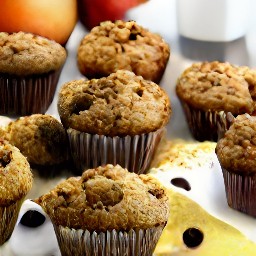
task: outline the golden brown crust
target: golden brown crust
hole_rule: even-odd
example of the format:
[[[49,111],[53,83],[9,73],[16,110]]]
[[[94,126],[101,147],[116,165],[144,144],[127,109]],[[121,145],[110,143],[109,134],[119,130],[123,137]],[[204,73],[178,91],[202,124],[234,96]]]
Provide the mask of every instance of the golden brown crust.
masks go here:
[[[165,91],[156,84],[148,80],[144,80],[141,76],[136,76],[133,72],[121,70],[105,78],[88,80],[76,80],[66,83],[61,89],[59,94],[58,109],[61,120],[65,128],[72,128],[82,132],[97,134],[102,134],[111,136],[134,135],[152,132],[166,125],[169,121],[171,109],[169,98]]]
[[[222,167],[231,172],[252,173],[256,173],[256,117],[247,114],[243,114],[234,119],[233,123],[222,139],[218,141],[216,149],[216,153]]]
[[[6,141],[0,139],[0,206],[7,206],[23,198],[29,191],[32,187],[32,183],[33,179],[29,164],[25,157],[20,153],[19,149],[11,145]]]
[[[256,83],[256,71],[252,70],[245,66],[236,66],[229,63],[223,63],[215,61],[213,62],[209,62],[195,63],[184,71],[179,78],[177,82],[176,90],[178,97],[192,107],[206,111],[210,110],[215,111],[221,111],[230,112],[234,114],[252,113],[255,109]]]
[[[81,42],[79,47],[77,56],[79,69],[87,78],[97,78],[106,76],[120,69],[124,69],[132,71],[136,74],[144,77],[144,78],[158,83],[162,77],[170,55],[170,49],[168,45],[159,35],[152,33],[140,26],[134,21],[128,21],[126,22],[119,20],[114,22],[109,21],[103,22],[98,26],[92,29],[90,33],[85,36]]]
[[[165,224],[168,218],[169,211],[168,200],[165,191],[158,181],[154,178],[146,175],[139,175],[129,172],[118,165],[107,165],[107,166],[90,169],[84,172],[81,177],[71,178],[61,183],[54,189],[47,194],[40,197],[36,202],[40,204],[55,224],[77,229],[81,228],[93,231],[105,231],[115,229],[119,231],[126,231],[132,229],[144,229]]]
[[[47,73],[51,71],[54,71],[62,67],[66,59],[66,53],[65,48],[56,42],[45,38],[40,36],[35,35],[28,33],[21,32],[9,34],[1,31],[0,36],[0,73],[10,74],[14,75],[23,76],[37,74]]]
[[[55,118],[53,116],[40,114],[33,114],[33,115],[22,117],[14,121],[9,124],[6,130],[6,134],[5,138],[12,144],[19,148],[23,155],[26,156],[30,164],[35,165],[52,165],[61,163],[68,160],[68,140],[65,129],[59,121]]]

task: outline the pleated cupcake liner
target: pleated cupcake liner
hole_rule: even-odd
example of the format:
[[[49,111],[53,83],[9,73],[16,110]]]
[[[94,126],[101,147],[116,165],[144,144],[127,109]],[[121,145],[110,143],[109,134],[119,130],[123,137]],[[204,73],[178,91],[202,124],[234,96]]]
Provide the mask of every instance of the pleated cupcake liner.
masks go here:
[[[19,212],[24,199],[23,198],[8,206],[0,206],[0,220],[1,218],[0,227],[0,246],[4,244],[11,236],[13,232],[16,222],[18,218]]]
[[[230,172],[223,168],[222,169],[226,194],[228,205],[232,208],[239,211],[247,214],[251,216],[256,217],[256,176],[255,174],[251,175],[242,175],[238,173],[236,173]]]
[[[58,69],[60,70],[50,72],[45,74],[27,76],[21,77],[3,74],[0,74],[0,115],[22,116],[39,113],[44,114],[47,110],[53,100],[59,78],[62,69]]]
[[[103,232],[91,232],[87,230],[77,229],[73,229],[66,227],[55,225],[53,225],[55,230],[56,235],[61,253],[62,256],[122,256],[152,256],[154,250],[163,230],[164,226],[162,225],[155,227],[147,229],[137,229],[139,230],[132,229],[128,232],[122,231],[118,231],[114,230]]]
[[[128,171],[138,173],[138,174],[145,173],[149,167],[150,163],[158,145],[165,133],[166,129],[162,128],[156,131],[151,133],[132,136],[118,137],[119,136],[112,137],[101,135],[84,133],[70,128],[67,131],[69,139],[71,154],[77,169],[82,173],[83,170],[90,168],[94,168],[108,164],[112,164],[114,165],[118,164],[124,168],[128,168]]]
[[[187,121],[190,131],[194,138],[199,141],[213,141],[217,142],[223,136],[230,126],[234,117],[230,112],[218,111],[205,111],[194,108],[187,104],[183,102],[182,105]]]

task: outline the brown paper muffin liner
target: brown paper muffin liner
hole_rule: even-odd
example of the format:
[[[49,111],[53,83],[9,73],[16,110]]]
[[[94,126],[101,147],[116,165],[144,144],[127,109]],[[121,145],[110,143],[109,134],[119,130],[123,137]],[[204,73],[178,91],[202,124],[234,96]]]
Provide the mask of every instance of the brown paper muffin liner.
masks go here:
[[[98,232],[90,232],[87,230],[77,229],[71,229],[67,227],[59,226],[54,225],[54,227],[58,242],[61,253],[62,256],[111,256],[150,256],[152,255],[164,227],[160,226],[143,230],[144,229],[135,230],[133,229],[127,232],[118,231],[114,230],[110,231],[97,233]]]
[[[15,226],[16,222],[17,221],[19,212],[24,199],[23,198],[8,206],[0,206],[0,246],[4,244],[10,237],[11,236]]]
[[[234,209],[255,217],[256,217],[256,174],[250,175],[242,175],[238,173],[233,173],[223,168],[222,169],[227,200],[229,206]]]
[[[146,134],[132,136],[118,137],[119,136],[112,137],[101,135],[84,133],[70,128],[67,131],[69,139],[71,154],[77,169],[81,171],[90,168],[95,168],[102,165],[111,164],[115,165],[118,164],[124,168],[127,168],[131,172],[135,172],[139,174],[146,172],[149,167],[150,163],[160,141],[165,133],[165,127],[153,132]]]
[[[213,141],[217,142],[221,138],[222,138],[224,134],[230,126],[232,121],[234,117],[230,112],[219,111],[204,111],[196,109],[185,103],[181,103],[187,120],[188,126],[194,138],[199,141]]]
[[[0,114],[2,115],[21,116],[33,114],[40,113],[44,114],[47,110],[51,103],[53,99],[59,78],[62,69],[58,69],[60,70],[50,72],[45,74],[26,76],[22,77],[4,74],[0,74]]]

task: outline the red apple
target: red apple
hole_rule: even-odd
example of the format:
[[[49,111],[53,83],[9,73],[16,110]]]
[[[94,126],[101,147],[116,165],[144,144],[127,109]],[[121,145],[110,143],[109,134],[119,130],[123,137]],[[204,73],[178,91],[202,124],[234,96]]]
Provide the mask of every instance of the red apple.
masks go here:
[[[102,21],[109,20],[113,21],[119,19],[123,19],[125,14],[127,10],[140,4],[147,1],[148,0],[107,0],[109,1],[103,0],[78,0],[78,3],[79,17],[81,21],[85,26],[88,30],[98,25]]]
[[[20,31],[29,32],[46,37],[55,41],[63,45],[66,43],[69,37],[73,30],[77,20],[77,0],[1,0],[0,7],[1,12],[0,17],[0,31],[9,33],[16,32]]]

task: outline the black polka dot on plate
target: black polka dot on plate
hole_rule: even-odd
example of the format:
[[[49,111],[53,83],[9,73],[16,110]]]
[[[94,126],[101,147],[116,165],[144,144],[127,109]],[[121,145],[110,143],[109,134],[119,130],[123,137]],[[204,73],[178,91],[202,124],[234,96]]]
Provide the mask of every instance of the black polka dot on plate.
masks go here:
[[[188,181],[185,179],[181,177],[176,177],[178,178],[174,178],[170,181],[172,185],[176,186],[177,187],[185,189],[186,191],[190,191],[191,189],[191,187]]]
[[[183,234],[183,241],[189,249],[190,248],[194,248],[198,246],[203,242],[204,236],[203,232],[200,229],[196,228],[188,228]]]
[[[23,215],[20,221],[20,224],[27,227],[34,228],[41,226],[45,221],[46,219],[44,215],[39,212],[35,210],[29,210]]]

